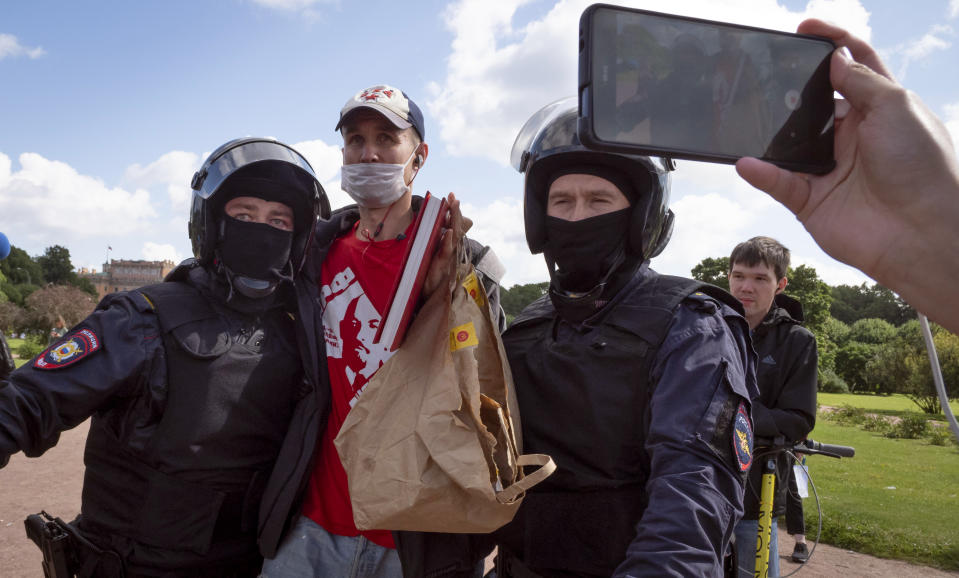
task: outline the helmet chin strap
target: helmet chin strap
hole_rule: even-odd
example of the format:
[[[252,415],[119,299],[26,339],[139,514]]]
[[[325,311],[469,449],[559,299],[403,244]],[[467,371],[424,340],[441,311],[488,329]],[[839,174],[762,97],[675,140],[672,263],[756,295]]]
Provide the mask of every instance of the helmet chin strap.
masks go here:
[[[585,292],[573,292],[563,289],[553,260],[546,258],[551,280],[549,291],[551,300],[563,316],[573,321],[582,322],[602,307],[598,304],[602,298],[611,278],[622,266],[626,262],[625,247],[623,246],[616,253],[612,261],[604,274],[594,287]]]
[[[272,295],[282,281],[292,281],[292,264],[288,261],[284,267],[285,272],[280,272],[278,276],[271,280],[258,279],[235,274],[222,260],[217,259],[218,269],[226,280],[230,290],[227,301],[233,300],[234,292],[249,299],[261,299]]]

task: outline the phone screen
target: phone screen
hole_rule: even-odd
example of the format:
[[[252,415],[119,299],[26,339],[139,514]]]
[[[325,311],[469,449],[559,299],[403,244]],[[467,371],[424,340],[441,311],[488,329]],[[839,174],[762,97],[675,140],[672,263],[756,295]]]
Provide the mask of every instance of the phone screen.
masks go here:
[[[755,156],[796,171],[825,172],[833,167],[833,91],[829,79],[829,60],[835,45],[826,39],[596,4],[585,11],[581,24],[580,97],[580,138],[588,145],[598,149],[655,153],[680,158],[731,163],[743,156]]]

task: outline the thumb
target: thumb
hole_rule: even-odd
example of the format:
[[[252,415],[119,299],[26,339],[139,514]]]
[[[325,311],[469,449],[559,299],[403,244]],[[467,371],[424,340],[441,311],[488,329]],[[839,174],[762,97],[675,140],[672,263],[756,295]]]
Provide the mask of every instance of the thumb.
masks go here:
[[[808,203],[811,191],[809,182],[797,174],[773,165],[755,158],[745,157],[737,161],[735,167],[740,176],[754,187],[765,192],[785,206],[792,212],[798,216]]]

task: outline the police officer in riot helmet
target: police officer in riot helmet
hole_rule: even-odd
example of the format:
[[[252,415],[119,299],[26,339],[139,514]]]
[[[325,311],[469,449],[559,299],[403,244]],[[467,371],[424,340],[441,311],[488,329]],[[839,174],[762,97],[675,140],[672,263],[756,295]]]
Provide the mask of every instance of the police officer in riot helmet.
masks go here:
[[[551,277],[550,295],[562,315],[575,318],[590,315],[598,304],[615,294],[644,261],[659,254],[669,241],[673,224],[673,212],[668,209],[670,178],[664,165],[642,156],[612,154],[590,151],[581,145],[576,132],[575,112],[565,99],[544,108],[521,131],[513,152],[514,166],[525,174],[524,215],[527,241],[531,252],[544,254]],[[550,190],[558,179],[562,189],[565,182],[584,180],[588,181],[605,180],[621,194],[605,195],[598,191],[589,191],[586,198],[579,203],[572,191],[558,191],[550,200]],[[552,115],[547,122],[538,122],[539,116]],[[575,218],[590,214],[594,219]],[[617,200],[626,206],[613,205]]]
[[[273,139],[248,138],[230,141],[213,152],[193,178],[193,202],[189,230],[195,254],[167,276],[165,282],[107,296],[89,317],[0,385],[0,459],[20,451],[33,458],[56,444],[60,433],[93,415],[85,450],[86,467],[80,516],[68,525],[78,566],[72,570],[81,576],[257,576],[261,561],[256,544],[260,499],[287,432],[307,397],[294,319],[299,316],[293,289],[318,217],[329,217],[329,203],[308,162],[295,150]]]
[[[528,492],[514,520],[496,532],[498,576],[577,576],[718,575],[735,520],[742,514],[743,479],[751,461],[750,400],[756,388],[748,330],[737,301],[723,291],[689,279],[659,275],[649,268],[649,260],[665,248],[672,229],[667,161],[589,150],[577,137],[575,101],[559,101],[535,114],[521,132],[513,149],[514,166],[525,174],[524,216],[529,249],[544,254],[551,278],[549,293],[523,310],[503,336],[522,416],[524,451],[551,454],[559,468],[549,479]]]

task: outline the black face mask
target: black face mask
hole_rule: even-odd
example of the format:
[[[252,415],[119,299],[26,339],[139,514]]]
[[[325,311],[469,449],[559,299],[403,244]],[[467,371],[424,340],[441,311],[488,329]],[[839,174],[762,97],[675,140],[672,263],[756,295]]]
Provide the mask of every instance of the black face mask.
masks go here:
[[[265,289],[268,285],[270,293],[278,282],[289,278],[289,274],[284,272],[288,269],[293,236],[293,231],[284,231],[267,224],[241,221],[225,215],[221,223],[221,233],[217,251],[219,258],[235,277],[240,277],[259,282],[250,283],[252,289]],[[242,285],[236,288],[243,292]],[[261,283],[264,287],[258,288]]]
[[[628,208],[577,221],[570,221],[548,216],[545,221],[546,239],[544,254],[548,262],[554,263],[559,270],[552,274],[563,290],[575,292],[587,292],[597,286],[623,256],[632,208]]]

